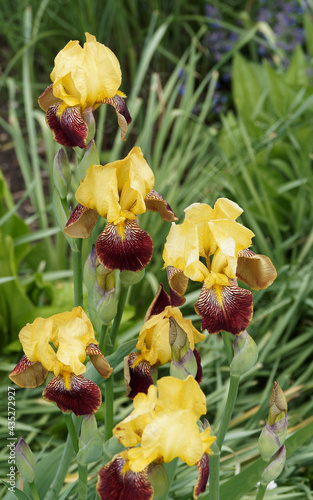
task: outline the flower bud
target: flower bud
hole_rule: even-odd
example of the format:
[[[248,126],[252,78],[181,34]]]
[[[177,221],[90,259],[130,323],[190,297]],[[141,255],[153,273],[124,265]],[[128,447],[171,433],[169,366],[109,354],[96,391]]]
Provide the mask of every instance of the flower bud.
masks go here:
[[[169,317],[169,339],[171,347],[172,359],[175,361],[179,362],[188,350],[189,346],[189,341],[186,332],[184,331],[173,317]]]
[[[53,178],[55,186],[59,193],[59,194],[62,199],[66,198],[71,181],[71,172],[70,163],[67,154],[62,147],[55,156],[53,166]]]
[[[95,121],[93,113],[93,109],[94,108],[90,107],[85,109],[82,113],[82,117],[86,124],[87,124],[88,130],[88,134],[86,140],[86,144],[89,144],[90,141],[94,139],[96,130]]]
[[[174,359],[171,363],[170,370],[170,375],[174,377],[179,379],[184,380],[191,374],[195,379],[197,372],[198,368],[197,361],[192,350],[189,347],[187,352],[178,363]]]
[[[16,446],[16,454],[15,459],[17,468],[22,476],[26,479],[27,482],[31,483],[34,481],[35,473],[35,466],[36,464],[34,456],[30,448],[23,438],[20,438],[18,443]]]
[[[246,331],[244,331],[239,335],[235,337],[234,344],[234,356],[230,366],[230,374],[240,376],[254,366],[257,360],[258,356],[258,350],[256,345],[254,341]]]
[[[279,450],[273,459],[270,463],[264,470],[261,477],[261,483],[262,483],[266,485],[272,481],[274,481],[281,473],[285,464],[286,458],[286,449],[284,445],[279,449]]]
[[[169,486],[169,483],[167,474],[163,464],[154,464],[156,463],[150,465],[148,472],[148,476],[149,480],[152,485],[153,489],[153,500],[157,500],[161,499],[168,490]]]
[[[79,439],[79,450],[77,456],[78,461],[83,464],[87,464],[98,460],[101,458],[103,451],[103,446],[101,437],[97,427],[96,417],[92,414],[90,415],[85,415],[82,422],[81,431],[81,435]]]
[[[133,285],[134,285],[140,282],[144,276],[145,272],[145,269],[143,269],[139,271],[132,271],[124,270],[126,271],[121,271],[120,276],[120,280],[123,286],[127,287]]]
[[[288,425],[287,420],[287,416],[270,426],[268,421],[262,431],[258,441],[258,445],[261,456],[266,461],[270,460],[273,455],[277,452],[284,442],[286,438]]]
[[[271,395],[268,407],[269,407],[269,412],[268,421],[271,426],[276,422],[285,416],[287,412],[287,401],[285,396],[277,381],[274,381]]]
[[[94,140],[91,140],[89,144],[84,153],[83,157],[80,162],[77,168],[77,171],[80,179],[84,179],[86,175],[86,173],[89,167],[94,164],[96,165],[99,164],[99,158],[95,142]]]
[[[107,292],[102,290],[96,282],[95,284],[93,296],[96,306],[96,311],[102,323],[106,325],[110,323],[115,317],[117,313],[117,307],[118,303],[116,295],[116,290],[113,288]]]

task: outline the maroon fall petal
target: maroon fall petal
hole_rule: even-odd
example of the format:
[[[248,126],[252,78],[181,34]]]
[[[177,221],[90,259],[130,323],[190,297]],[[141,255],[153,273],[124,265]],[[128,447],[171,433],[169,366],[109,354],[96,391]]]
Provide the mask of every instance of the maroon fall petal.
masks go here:
[[[197,365],[197,372],[195,378],[199,385],[202,383],[203,375],[203,373],[201,363],[201,357],[199,351],[195,348],[194,347],[193,353],[196,359]]]
[[[147,394],[150,386],[154,383],[153,379],[151,375],[151,366],[149,362],[144,360],[140,361],[134,368],[132,365],[137,358],[139,354],[138,352],[134,352],[124,358],[124,374],[126,394],[128,398],[132,399],[139,393],[143,393]]]
[[[32,362],[28,359],[26,355],[23,356],[11,373],[10,372],[9,377],[17,386],[24,388],[35,388],[41,385],[44,381],[48,375],[48,371],[44,368],[40,362]]]
[[[104,466],[100,471],[98,475],[98,480],[96,489],[101,500],[151,500],[153,497],[153,488],[148,478],[148,467],[138,473],[128,470],[126,472],[122,469],[125,467],[126,461],[122,456],[116,455],[113,460]]]
[[[231,333],[235,335],[239,334],[247,328],[251,321],[253,313],[253,298],[251,292],[245,289],[240,288],[230,279],[229,286],[223,286],[215,285],[209,289],[203,286],[198,300],[195,305],[196,312],[202,319],[201,330],[207,329],[210,334],[216,334],[223,330]]]
[[[122,140],[126,141],[127,125],[131,123],[132,119],[126,104],[123,98],[116,94],[113,98],[105,98],[103,102],[113,106],[116,112],[119,126],[121,130],[121,136]]]
[[[87,146],[86,142],[88,134],[88,127],[81,115],[81,109],[77,106],[65,108],[61,115],[58,115],[58,110],[61,103],[56,103],[49,107],[46,116],[46,120],[49,127],[52,131],[55,140],[60,144],[67,147],[75,147],[86,148]]]
[[[178,307],[184,304],[186,300],[184,297],[188,284],[189,279],[184,274],[182,270],[177,269],[172,266],[167,266],[167,276],[170,289],[171,305],[174,307]]]
[[[95,368],[102,377],[102,378],[106,379],[110,377],[111,373],[113,372],[113,368],[110,365],[101,351],[96,344],[89,344],[86,349],[86,355],[88,355],[89,356],[91,361]]]
[[[64,229],[64,233],[68,236],[74,238],[88,238],[91,234],[91,232],[97,221],[99,217],[97,211],[88,208],[78,203],[67,222]]]
[[[108,269],[112,270],[116,269],[134,271],[138,271],[144,268],[151,260],[153,252],[153,241],[147,232],[140,228],[136,222],[132,220],[127,220],[126,222],[117,226],[112,223],[107,223],[103,231],[99,236],[96,243],[96,253],[100,263]]]
[[[70,388],[67,389],[64,377],[62,376],[53,377],[52,379],[43,392],[42,397],[49,402],[55,402],[61,411],[66,412],[72,411],[77,416],[92,414],[98,411],[102,401],[101,393],[99,387],[93,382],[80,375],[78,376],[72,374],[70,380]]]
[[[209,457],[207,453],[204,453],[201,458],[199,462],[198,461],[196,465],[198,470],[198,479],[193,491],[193,499],[197,500],[200,494],[205,492],[208,479],[209,475]]]
[[[152,190],[146,195],[145,199],[146,209],[153,212],[159,212],[162,219],[166,221],[171,222],[178,220],[178,219],[168,203],[166,201],[159,193],[154,190]]]
[[[157,293],[149,307],[145,316],[144,321],[144,322],[149,320],[152,315],[157,315],[164,311],[166,307],[171,305],[171,301],[169,295],[165,292],[162,282],[159,286]]]

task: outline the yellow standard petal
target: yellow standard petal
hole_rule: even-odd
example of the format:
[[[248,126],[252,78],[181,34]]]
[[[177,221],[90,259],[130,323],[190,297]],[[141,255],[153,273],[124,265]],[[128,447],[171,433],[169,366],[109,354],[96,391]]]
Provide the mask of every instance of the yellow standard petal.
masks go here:
[[[119,202],[118,183],[117,181],[116,170],[113,164],[109,164],[104,166],[100,165],[91,165],[88,170],[85,178],[77,190],[75,195],[78,202],[82,205],[86,207],[97,211],[99,215],[108,220],[108,222],[114,222],[119,216],[121,212],[121,208]]]
[[[178,457],[190,466],[194,465],[201,459],[203,452],[203,446],[199,429],[197,425],[197,419],[192,411],[180,409],[172,410],[170,409],[157,414],[156,418],[147,425],[143,432],[140,447],[134,448],[128,450],[129,468],[135,472],[139,472],[152,462],[156,460],[160,460],[167,463]]]
[[[191,375],[184,380],[181,380],[170,376],[159,379],[157,383],[158,391],[158,400],[155,409],[155,413],[168,409],[180,409],[189,410],[194,413],[197,422],[201,415],[206,414],[206,399],[204,394],[199,385]]]
[[[32,324],[28,324],[20,331],[19,336],[20,341],[23,347],[24,352],[30,362],[39,362],[49,371],[53,371],[54,368],[58,363],[57,355],[49,342],[55,342],[55,336],[53,333],[53,322],[51,318],[46,319],[38,317]]]

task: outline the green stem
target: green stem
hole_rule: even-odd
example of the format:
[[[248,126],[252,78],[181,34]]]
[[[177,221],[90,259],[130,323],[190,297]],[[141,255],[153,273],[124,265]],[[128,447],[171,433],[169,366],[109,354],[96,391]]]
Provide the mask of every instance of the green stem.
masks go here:
[[[220,451],[215,441],[212,446],[212,450],[214,454],[210,456],[209,463],[210,470],[209,479],[209,500],[219,500],[219,481],[220,459]]]
[[[178,458],[176,458],[171,461],[171,462],[164,464],[165,469],[167,474],[168,480],[168,487],[166,493],[158,500],[167,500],[168,496],[168,493],[173,482],[175,476],[178,460]]]
[[[68,432],[71,438],[74,450],[76,454],[78,453],[79,449],[78,438],[76,430],[73,423],[72,414],[70,413],[63,413]]]
[[[230,379],[230,383],[228,395],[226,405],[221,424],[218,431],[217,438],[216,442],[220,450],[222,446],[232,414],[236,399],[239,385],[240,377],[236,375],[231,374]]]
[[[233,358],[233,346],[230,334],[227,332],[221,332],[222,337],[224,344],[225,349],[227,358],[229,365],[230,365]]]
[[[256,498],[256,500],[263,500],[263,498],[264,498],[267,487],[267,485],[261,484],[260,484]]]
[[[34,482],[30,483],[29,484],[29,485],[32,495],[33,500],[40,500],[40,497],[39,497],[37,489]]]
[[[77,250],[72,250],[73,273],[74,289],[74,303],[75,307],[83,306],[83,281],[82,258],[81,250],[82,246],[82,240],[76,238]]]
[[[87,465],[81,464],[78,461],[79,484],[78,485],[79,490],[78,495],[78,500],[86,500],[87,496]]]
[[[217,434],[217,439],[212,448],[215,454],[210,457],[209,496],[209,500],[219,500],[219,480],[220,458],[221,450],[227,430],[231,417],[237,396],[240,378],[239,376],[231,374],[230,379],[230,383],[228,395],[225,409],[223,415],[222,421]]]
[[[106,325],[102,324],[99,337],[99,344],[98,346],[101,351],[102,351],[104,345],[105,339],[107,333],[108,327],[108,325]]]
[[[116,339],[123,313],[127,298],[128,288],[122,286],[120,293],[118,305],[117,310],[117,314],[114,320],[110,333],[106,332],[105,343],[105,355],[108,356],[114,352]],[[114,377],[113,372],[108,380],[106,380],[105,385],[105,429],[104,433],[105,441],[107,441],[112,435],[114,412]]]
[[[63,452],[60,463],[50,489],[45,499],[46,500],[54,500],[59,497],[59,493],[62,487],[70,464],[72,459],[73,453],[73,446],[72,441],[70,435],[68,435]]]

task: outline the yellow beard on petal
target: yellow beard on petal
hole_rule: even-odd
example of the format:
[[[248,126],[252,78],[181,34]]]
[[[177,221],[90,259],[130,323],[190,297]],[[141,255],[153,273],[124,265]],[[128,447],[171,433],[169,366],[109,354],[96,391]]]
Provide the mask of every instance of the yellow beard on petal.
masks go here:
[[[64,382],[65,389],[69,391],[71,390],[71,378],[72,374],[66,371],[64,371],[63,370],[62,375]]]

